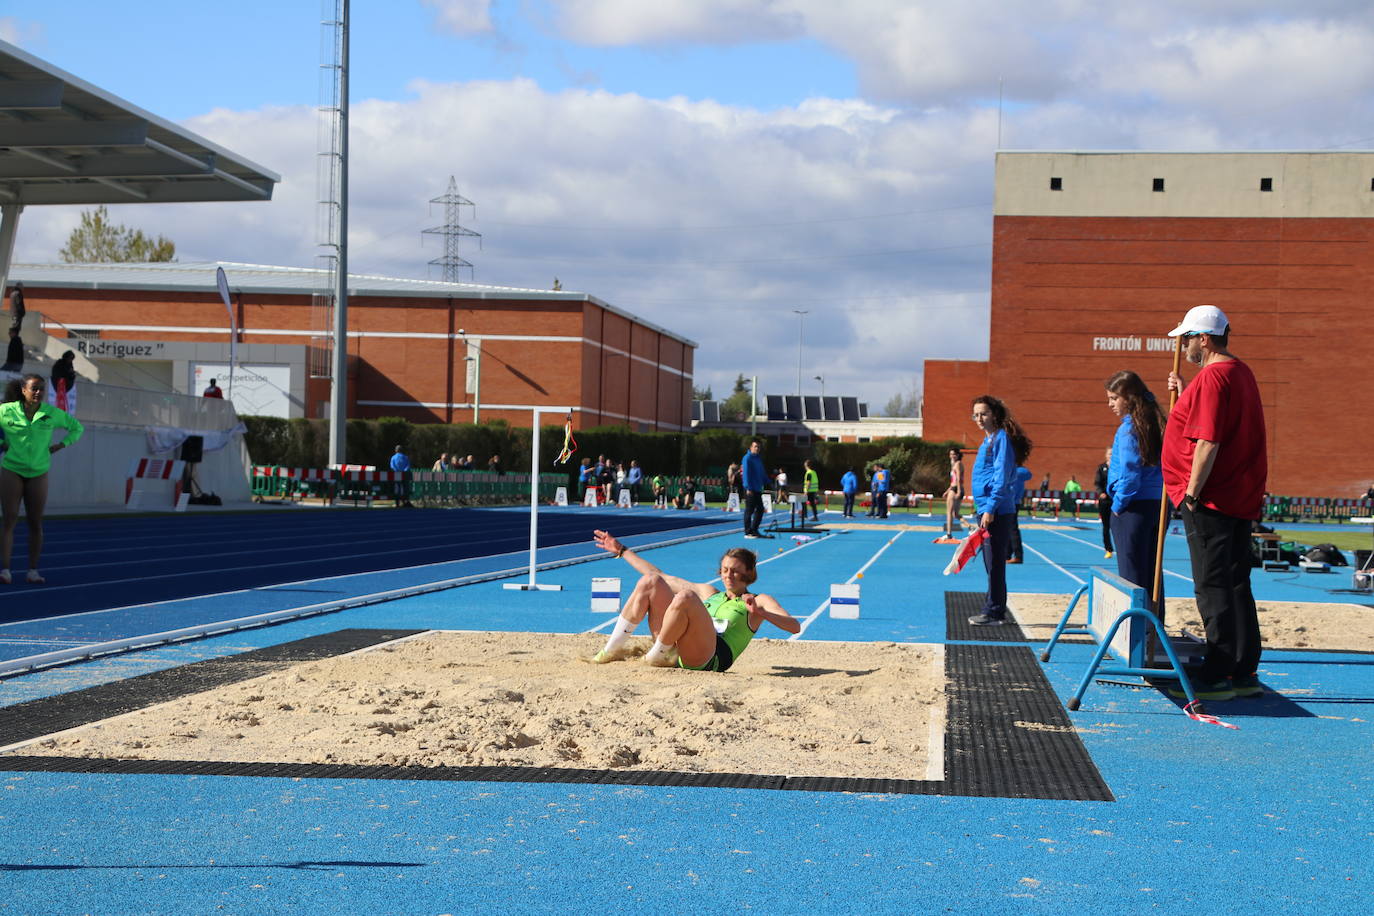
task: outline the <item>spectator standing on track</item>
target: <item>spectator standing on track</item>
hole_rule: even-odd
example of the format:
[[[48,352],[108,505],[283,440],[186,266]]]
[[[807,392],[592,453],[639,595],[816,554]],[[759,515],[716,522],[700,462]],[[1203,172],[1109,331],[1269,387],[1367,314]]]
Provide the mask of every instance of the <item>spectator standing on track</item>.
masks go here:
[[[636,459],[632,459],[628,470],[625,477],[625,485],[628,489],[630,493],[631,504],[635,505],[641,500],[641,494],[640,489],[643,476],[644,475]]]
[[[803,491],[805,501],[802,506],[802,517],[804,521],[806,508],[809,504],[814,522],[818,521],[819,481],[819,477],[812,460],[808,458],[804,460]]]
[[[612,504],[612,491],[615,480],[615,468],[614,463],[606,457],[598,469],[598,483],[601,489],[601,499],[604,504]]]
[[[1061,511],[1067,512],[1071,510],[1076,520],[1079,518],[1079,509],[1078,494],[1082,492],[1082,487],[1076,480],[1075,476],[1071,475],[1063,488],[1061,496]]]
[[[223,390],[217,384],[217,378],[211,378],[208,385],[204,391],[202,396],[205,398],[216,399],[224,399]]]
[[[774,480],[775,490],[775,503],[781,505],[787,502],[790,496],[788,477],[784,468],[779,467],[776,472]]]
[[[11,584],[10,566],[14,536],[22,504],[28,527],[28,568],[26,582],[40,585],[45,581],[38,570],[43,544],[42,524],[48,492],[48,476],[52,454],[76,443],[85,431],[79,421],[57,407],[45,403],[45,383],[41,376],[31,374],[8,384],[0,411],[0,427],[6,449],[0,463],[0,511],[3,515],[3,534],[0,538],[0,584]],[[59,429],[67,430],[63,441],[53,443],[53,435]]]
[[[871,483],[872,503],[872,510],[871,514],[877,518],[887,519],[889,515],[889,504],[888,495],[890,488],[890,473],[880,462],[875,462],[873,466]]]
[[[1110,521],[1115,541],[1118,575],[1145,589],[1148,607],[1164,622],[1165,616],[1163,601],[1156,607],[1153,601],[1153,589],[1156,579],[1156,552],[1160,529],[1160,516],[1163,481],[1160,463],[1166,416],[1154,396],[1135,372],[1119,371],[1105,382],[1109,408],[1120,420],[1113,443],[1108,477]]]
[[[1206,632],[1207,652],[1200,668],[1190,675],[1197,698],[1223,700],[1238,696],[1258,696],[1264,692],[1256,674],[1262,651],[1260,629],[1251,586],[1250,527],[1262,514],[1267,473],[1266,428],[1257,382],[1251,369],[1228,351],[1230,326],[1226,315],[1213,305],[1194,306],[1169,336],[1182,338],[1187,360],[1202,367],[1190,385],[1171,372],[1168,387],[1180,393],[1163,435],[1162,471],[1169,498],[1180,509],[1189,547],[1196,598]]]
[[[584,505],[588,490],[596,487],[596,470],[592,463],[590,458],[583,458],[579,471],[579,482],[581,499]]]
[[[988,531],[989,535],[981,551],[988,576],[988,590],[982,613],[969,618],[969,623],[978,626],[1000,626],[1006,622],[1007,606],[1006,565],[1016,513],[1015,490],[1016,470],[1029,455],[1032,445],[1003,402],[988,394],[973,400],[973,420],[984,433],[973,467],[971,492],[979,518],[979,527]]]
[[[763,493],[767,486],[767,473],[761,456],[762,442],[756,438],[750,441],[748,449],[741,459],[741,473],[745,496],[743,519],[744,537],[752,539],[763,537],[760,528],[763,517]]]
[[[961,507],[964,494],[962,451],[957,448],[950,448],[948,454],[950,463],[949,484],[944,494],[946,503],[945,529],[942,537],[936,539],[936,543],[948,542],[956,540],[956,528],[962,533]]]
[[[390,460],[390,467],[391,471],[402,474],[402,478],[393,483],[395,498],[395,507],[414,507],[410,500],[411,465],[402,445],[397,445]]]
[[[844,500],[843,517],[852,518],[854,504],[859,488],[859,480],[854,468],[850,465],[841,479],[841,487]]]
[[[1108,447],[1105,452],[1104,461],[1097,469],[1094,482],[1094,487],[1097,493],[1097,509],[1102,528],[1102,534],[1104,549],[1104,558],[1109,559],[1113,557],[1113,543],[1110,520],[1112,511],[1111,500],[1109,492],[1109,474],[1112,455],[1112,448]]]

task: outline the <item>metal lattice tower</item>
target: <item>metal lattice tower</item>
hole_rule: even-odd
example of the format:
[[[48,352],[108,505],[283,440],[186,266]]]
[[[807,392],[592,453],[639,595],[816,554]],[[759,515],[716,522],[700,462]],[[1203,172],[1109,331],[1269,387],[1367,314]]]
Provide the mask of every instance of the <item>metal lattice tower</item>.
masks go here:
[[[451,175],[446,193],[430,200],[430,204],[444,204],[444,225],[423,230],[422,235],[437,235],[444,239],[444,256],[430,260],[428,264],[442,267],[442,279],[447,282],[458,282],[460,269],[467,268],[470,272],[470,277],[475,277],[474,265],[460,256],[459,251],[460,242],[463,237],[471,237],[479,239],[479,251],[481,235],[460,225],[460,208],[464,206],[472,207],[475,219],[475,204],[460,195],[457,191],[455,178]]]
[[[344,89],[346,76],[344,54],[346,4],[343,0],[322,0],[322,30],[318,117],[316,240],[321,250],[315,260],[321,274],[319,286],[312,295],[311,338],[307,361],[310,377],[329,378],[333,375],[333,332],[339,262],[345,240],[341,238],[346,119]]]

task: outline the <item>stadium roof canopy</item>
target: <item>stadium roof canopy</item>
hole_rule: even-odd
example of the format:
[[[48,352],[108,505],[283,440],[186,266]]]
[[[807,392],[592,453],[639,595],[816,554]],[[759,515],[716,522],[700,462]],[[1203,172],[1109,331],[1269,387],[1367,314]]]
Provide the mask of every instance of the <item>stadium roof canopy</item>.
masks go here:
[[[118,98],[0,40],[0,204],[99,204],[269,200],[279,176],[186,130]]]
[[[0,227],[0,283],[4,279],[12,252],[19,210],[26,206],[269,200],[280,176],[39,59],[4,41],[0,41],[0,202],[5,222]]]

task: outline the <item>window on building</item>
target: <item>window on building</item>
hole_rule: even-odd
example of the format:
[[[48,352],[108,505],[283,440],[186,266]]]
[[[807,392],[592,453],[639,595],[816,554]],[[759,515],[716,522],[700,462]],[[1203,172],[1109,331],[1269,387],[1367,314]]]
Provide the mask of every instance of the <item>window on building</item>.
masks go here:
[[[861,436],[857,438],[857,442],[862,443],[867,443],[872,441],[870,437]]]
[[[1273,188],[1273,179],[1270,177],[1265,177],[1260,179],[1260,191],[1265,192],[1272,192]]]
[[[1152,188],[1153,192],[1165,192],[1165,178],[1154,178],[1152,181]]]
[[[1062,191],[1062,177],[1052,177],[1049,179],[1050,183],[1050,191]]]
[[[827,442],[840,442],[841,440],[839,436],[827,436],[826,439]]]

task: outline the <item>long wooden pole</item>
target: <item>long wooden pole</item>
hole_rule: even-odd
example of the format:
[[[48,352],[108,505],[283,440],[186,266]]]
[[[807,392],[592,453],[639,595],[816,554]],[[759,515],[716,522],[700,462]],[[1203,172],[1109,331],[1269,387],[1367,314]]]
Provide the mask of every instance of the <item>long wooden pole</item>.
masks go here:
[[[1166,489],[1162,484],[1161,493],[1161,501],[1156,541],[1154,579],[1152,587],[1152,604],[1157,616],[1161,610],[1162,580],[1163,573],[1162,562],[1165,535],[1170,507]],[[1183,335],[1176,336],[1173,357],[1172,374],[1177,376],[1180,366],[1183,341]],[[1171,414],[1177,399],[1177,392],[1170,386],[1168,414]]]

